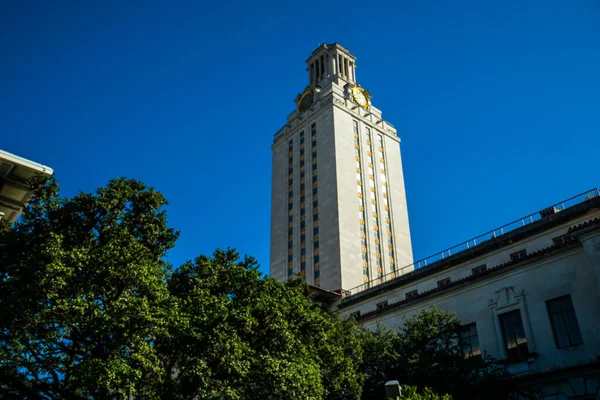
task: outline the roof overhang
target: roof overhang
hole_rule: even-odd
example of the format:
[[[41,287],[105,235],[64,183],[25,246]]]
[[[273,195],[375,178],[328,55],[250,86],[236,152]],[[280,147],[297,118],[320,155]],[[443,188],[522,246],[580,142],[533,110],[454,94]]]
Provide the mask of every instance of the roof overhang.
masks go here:
[[[28,179],[39,173],[53,175],[53,170],[48,167],[20,157],[2,150],[0,150],[0,219],[8,220],[12,223],[17,219],[32,196],[32,192],[27,182]]]

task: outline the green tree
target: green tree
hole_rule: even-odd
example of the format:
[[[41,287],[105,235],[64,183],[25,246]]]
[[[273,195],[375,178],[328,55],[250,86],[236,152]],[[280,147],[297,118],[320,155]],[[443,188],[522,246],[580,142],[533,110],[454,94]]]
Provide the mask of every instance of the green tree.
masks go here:
[[[360,369],[366,376],[364,392],[368,399],[385,399],[384,383],[390,379],[398,380],[402,384],[420,387],[431,387],[435,393],[448,393],[455,398],[466,399],[514,399],[524,397],[536,398],[534,393],[524,391],[504,368],[495,363],[493,359],[487,355],[465,359],[460,342],[460,323],[453,314],[437,308],[432,308],[406,319],[401,329],[396,331],[379,327],[374,331],[362,330],[359,334],[365,355]]]
[[[0,226],[0,398],[26,399],[160,399],[254,399],[289,398],[316,399],[359,399],[363,382],[358,367],[362,354],[354,323],[324,312],[308,298],[307,285],[299,280],[283,283],[261,276],[254,258],[240,259],[234,250],[216,251],[212,257],[202,256],[172,272],[163,256],[174,246],[178,233],[168,226],[164,209],[166,202],[161,194],[135,180],[117,179],[92,193],[81,193],[71,198],[60,197],[56,182],[51,180],[32,182],[36,194],[16,224]]]
[[[441,396],[435,393],[428,387],[424,389],[422,394],[418,393],[416,386],[406,386],[402,388],[402,393],[401,400],[452,400],[451,396],[447,394]]]
[[[167,203],[161,194],[135,180],[117,179],[93,193],[81,193],[70,199],[60,197],[56,181],[38,178],[31,183],[35,190],[35,195],[18,222],[11,227],[4,225],[0,231],[0,388],[6,398],[48,398],[52,399],[154,397],[152,387],[160,383],[165,373],[152,341],[166,328],[169,294],[165,281],[169,275],[169,268],[162,258],[174,244],[178,233],[168,226],[163,208]]]
[[[363,379],[357,368],[362,353],[353,322],[328,314],[307,299],[307,285],[298,280],[284,284],[269,278],[260,277],[255,260],[248,257],[241,259],[234,250],[217,250],[212,257],[200,256],[192,263],[187,263],[174,273],[169,285],[171,293],[177,300],[177,306],[169,337],[157,344],[169,361],[167,369],[168,384],[164,387],[172,398],[235,399],[342,399],[359,399]]]

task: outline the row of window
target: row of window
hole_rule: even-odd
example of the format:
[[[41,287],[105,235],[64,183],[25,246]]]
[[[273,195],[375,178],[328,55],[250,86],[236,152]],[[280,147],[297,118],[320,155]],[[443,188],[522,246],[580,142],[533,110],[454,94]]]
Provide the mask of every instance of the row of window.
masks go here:
[[[583,341],[570,294],[546,301],[546,307],[556,348],[560,349],[580,345]],[[530,354],[527,338],[520,310],[517,309],[498,315],[504,349],[507,361],[515,362],[526,360]],[[472,323],[462,327],[459,338],[465,358],[476,357],[482,354],[476,323]],[[387,300],[375,305],[378,310],[386,308],[388,304]],[[416,295],[407,293],[407,297]]]
[[[546,301],[546,307],[556,348],[560,349],[580,345],[583,341],[570,294],[556,298]],[[520,309],[517,309],[498,315],[505,353],[508,361],[518,361],[526,359],[530,354]],[[465,357],[481,356],[476,322],[466,326],[461,337]]]
[[[526,257],[527,253],[526,249],[522,249],[509,255],[512,262],[513,261],[518,261]],[[481,264],[471,269],[472,276],[477,276],[482,274],[487,271],[487,264]],[[445,277],[437,282],[437,287],[442,288],[449,285],[452,281],[450,277]],[[404,298],[408,299],[414,297],[418,294],[418,290],[413,290],[406,293]],[[390,239],[389,248],[391,249],[393,248]],[[390,256],[392,252],[390,249]]]
[[[305,150],[305,132],[303,129],[299,134],[300,172],[300,239],[301,256],[300,263],[300,273],[306,280],[306,236],[305,232],[306,226],[306,191]],[[294,146],[293,139],[288,140],[288,150],[289,154],[288,159],[288,223],[288,277],[292,277],[294,273],[293,268],[293,237],[294,233],[293,220],[294,216],[293,212],[294,208],[294,181],[293,177],[294,169]],[[313,218],[313,238],[317,238],[314,244],[315,254],[318,255],[318,198],[317,175],[316,126],[314,122],[311,126],[312,171],[312,196]]]
[[[363,191],[362,186],[362,169],[360,159],[360,148],[358,123],[355,119],[353,122],[353,131],[355,152],[356,164],[357,190],[358,194],[358,205],[360,229],[362,260],[363,281],[366,283],[369,282],[369,262],[367,252],[367,247],[365,223],[365,206],[362,194]]]
[[[369,189],[370,197],[373,209],[372,215],[373,233],[375,244],[375,256],[377,277],[382,279],[383,275],[382,252],[380,240],[381,213],[385,221],[386,235],[388,239],[387,248],[388,260],[393,272],[395,269],[395,262],[390,213],[387,189],[387,181],[383,145],[383,137],[379,133],[377,136],[378,144],[377,148],[380,164],[381,180],[383,196],[383,207],[378,207],[377,200],[377,190],[374,176],[373,159],[373,153],[375,149],[372,141],[371,128],[365,127],[366,158],[368,169]],[[362,173],[361,152],[361,144],[359,138],[359,132],[358,121],[354,120],[353,123],[354,143],[356,163],[356,175],[358,195],[359,217],[361,228],[361,246],[363,250],[363,254],[366,254],[365,225],[365,210],[364,197],[362,183]],[[363,262],[364,282],[368,283],[368,257],[363,256]]]
[[[301,274],[305,280],[306,272],[306,261],[305,257],[306,253],[306,240],[305,229],[306,221],[301,219],[301,261],[300,268]],[[300,176],[301,182],[304,183],[305,174],[304,165],[304,129],[300,134],[300,148],[301,152],[300,157],[300,166],[301,164]],[[301,190],[300,195],[300,204],[301,214],[304,215],[305,205],[305,190]]]
[[[378,142],[378,146],[380,165],[381,182],[382,184],[381,188],[383,199],[383,208],[386,218],[386,234],[389,238],[388,247],[388,259],[391,271],[395,271],[396,269],[394,251],[393,242],[391,239],[393,235],[391,223],[391,215],[389,207],[386,172],[384,155],[383,138],[381,134],[377,134]]]
[[[313,178],[312,192],[313,198],[313,254],[314,276],[314,286],[320,286],[320,270],[319,247],[318,222],[318,192],[317,169],[317,161],[316,156],[317,152],[316,141],[316,123],[311,123],[311,148],[313,156],[312,162],[313,162],[312,168]]]
[[[291,277],[293,274],[293,216],[292,212],[293,208],[293,139],[288,140],[288,168],[289,166],[288,175],[288,220],[288,277]]]
[[[371,141],[371,132],[369,127],[365,127],[366,146],[368,146],[367,159],[369,171],[369,188],[371,195],[373,213],[372,211],[373,234],[379,233],[379,217],[377,212],[376,195],[374,176],[372,172],[372,167],[373,163]],[[375,238],[375,245],[376,267],[377,278],[381,278],[383,274],[381,255],[381,248],[379,238]]]

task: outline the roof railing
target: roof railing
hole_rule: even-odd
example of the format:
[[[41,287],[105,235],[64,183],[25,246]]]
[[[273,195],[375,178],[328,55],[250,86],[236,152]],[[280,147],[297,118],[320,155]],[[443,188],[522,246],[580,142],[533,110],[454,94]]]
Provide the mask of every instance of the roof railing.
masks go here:
[[[595,188],[558,203],[539,211],[516,220],[493,230],[485,233],[437,253],[417,261],[411,264],[397,269],[387,274],[350,289],[342,291],[343,297],[347,297],[392,280],[411,271],[422,268],[456,254],[473,248],[487,241],[537,221],[541,220],[575,205],[584,202],[600,195],[600,189]]]

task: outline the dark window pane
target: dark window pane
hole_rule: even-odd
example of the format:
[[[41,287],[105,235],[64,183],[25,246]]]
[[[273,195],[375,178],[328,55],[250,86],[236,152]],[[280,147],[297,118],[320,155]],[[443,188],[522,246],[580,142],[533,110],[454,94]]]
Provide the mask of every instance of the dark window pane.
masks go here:
[[[386,308],[388,305],[388,301],[386,300],[382,302],[376,304],[376,309],[379,310]]]
[[[437,284],[438,288],[441,288],[446,286],[450,284],[451,282],[451,278],[445,278],[445,279],[438,281]]]
[[[557,348],[562,348],[577,345],[582,343],[582,339],[570,294],[562,297],[547,301],[547,307]]]
[[[511,259],[511,261],[518,261],[526,257],[527,253],[525,249],[524,249],[510,255]]]
[[[477,332],[477,328],[475,323],[473,323],[462,327],[462,330],[460,339],[465,358],[469,358],[475,356],[480,356],[481,352]]]
[[[556,344],[558,348],[561,348],[570,346],[568,333],[567,329],[567,325],[563,313],[559,313],[551,315],[551,322],[553,327]]]
[[[529,353],[520,311],[516,310],[499,316],[500,320],[504,342],[506,352],[508,360],[521,360],[527,357]]]
[[[486,264],[483,264],[472,269],[472,274],[476,276],[482,274],[487,271],[487,267]]]
[[[583,342],[574,310],[571,308],[570,312],[566,312],[566,319],[567,329],[569,334],[570,344],[573,345],[580,344]],[[572,303],[571,306],[572,308]]]

